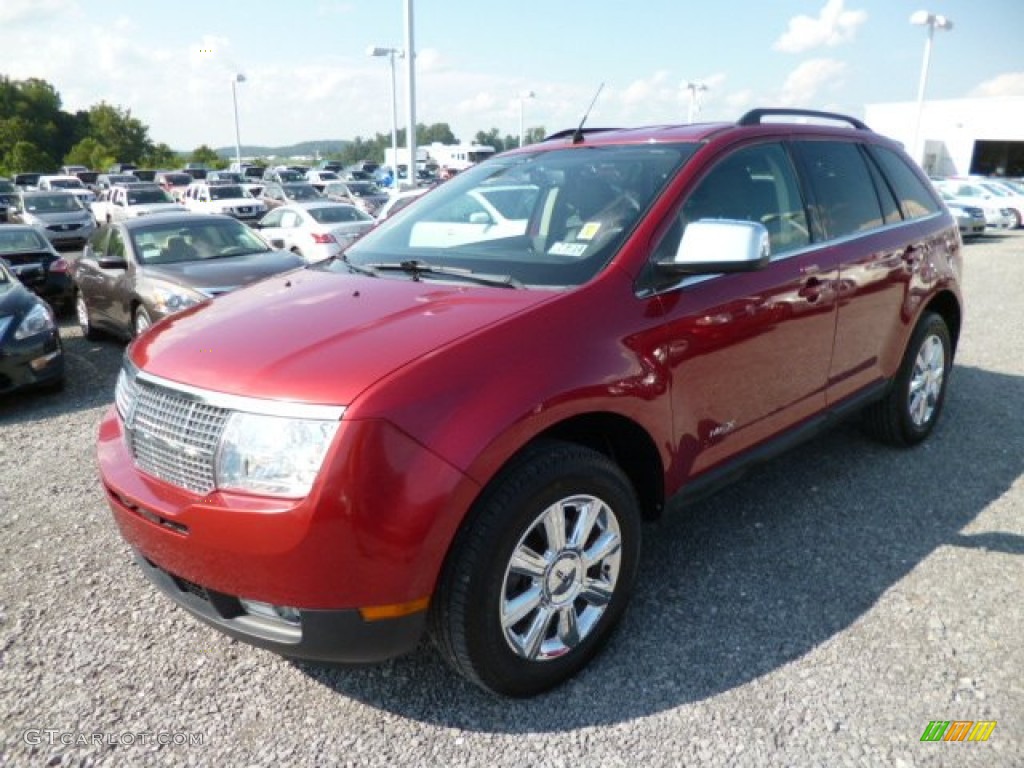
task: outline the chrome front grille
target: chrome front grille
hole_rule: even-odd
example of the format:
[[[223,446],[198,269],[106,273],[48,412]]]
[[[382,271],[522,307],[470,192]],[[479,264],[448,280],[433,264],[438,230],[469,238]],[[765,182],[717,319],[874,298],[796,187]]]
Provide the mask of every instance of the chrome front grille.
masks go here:
[[[136,379],[122,391],[117,399],[131,401],[125,412],[128,443],[138,467],[145,472],[168,482],[199,494],[206,494],[215,488],[214,460],[219,440],[230,412],[224,408],[208,404],[146,381]]]

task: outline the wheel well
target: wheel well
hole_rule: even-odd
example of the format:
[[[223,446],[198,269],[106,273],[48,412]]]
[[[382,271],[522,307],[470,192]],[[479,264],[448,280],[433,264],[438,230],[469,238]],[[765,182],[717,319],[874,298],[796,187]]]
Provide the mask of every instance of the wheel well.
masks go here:
[[[956,298],[952,293],[944,292],[934,297],[928,305],[927,310],[939,314],[944,320],[949,331],[954,353],[956,349],[961,329],[962,317],[961,308]]]
[[[642,513],[645,519],[656,519],[664,508],[664,480],[661,460],[656,446],[648,433],[636,423],[624,417],[609,413],[594,413],[575,417],[553,426],[535,439],[555,439],[587,446],[609,457],[623,470],[635,488]]]

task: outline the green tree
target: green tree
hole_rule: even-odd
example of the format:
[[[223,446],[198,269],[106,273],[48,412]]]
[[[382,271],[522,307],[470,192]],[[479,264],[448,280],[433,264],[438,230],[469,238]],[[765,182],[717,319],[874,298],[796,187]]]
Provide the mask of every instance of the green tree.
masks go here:
[[[146,153],[140,157],[138,163],[144,167],[154,169],[166,169],[175,168],[180,165],[181,159],[178,154],[171,149],[166,143],[159,143],[149,148]]]
[[[202,163],[208,167],[218,169],[227,166],[222,159],[212,148],[204,143],[192,151],[191,158],[191,162]]]
[[[137,162],[152,149],[152,143],[149,138],[146,126],[137,119],[132,117],[130,111],[102,102],[89,109],[89,134],[109,149],[120,162]]]
[[[99,170],[105,169],[115,162],[116,158],[109,149],[92,137],[87,137],[76,144],[68,153],[64,159],[65,164],[72,165],[83,165],[89,168]]]
[[[4,156],[2,164],[6,172],[12,174],[17,172],[34,170],[45,171],[56,167],[54,160],[41,149],[33,143],[28,141],[17,141]]]

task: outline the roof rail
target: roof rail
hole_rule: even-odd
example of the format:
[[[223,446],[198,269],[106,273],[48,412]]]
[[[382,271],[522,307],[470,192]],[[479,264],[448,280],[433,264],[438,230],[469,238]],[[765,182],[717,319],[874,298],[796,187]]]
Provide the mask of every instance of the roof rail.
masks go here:
[[[792,108],[761,108],[750,110],[739,119],[736,125],[743,126],[757,125],[763,122],[762,117],[780,115],[803,117],[812,117],[832,120],[849,123],[855,129],[868,131],[872,130],[866,124],[855,118],[838,113]]]
[[[544,137],[543,141],[559,139],[574,136],[580,129],[571,128],[562,130]],[[615,127],[611,127],[603,128],[593,127],[591,128],[583,128],[581,132],[584,135],[595,133],[622,130]]]

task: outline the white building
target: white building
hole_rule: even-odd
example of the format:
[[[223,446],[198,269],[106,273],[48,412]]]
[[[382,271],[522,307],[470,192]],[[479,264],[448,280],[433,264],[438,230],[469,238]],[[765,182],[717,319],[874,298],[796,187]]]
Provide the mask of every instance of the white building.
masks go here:
[[[914,145],[918,114],[917,102],[866,104],[864,121],[872,130],[901,142],[929,175],[940,176],[977,174],[1024,177],[1024,97],[925,101],[921,110],[917,149]]]

